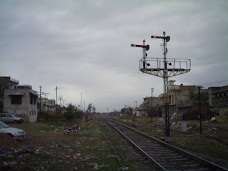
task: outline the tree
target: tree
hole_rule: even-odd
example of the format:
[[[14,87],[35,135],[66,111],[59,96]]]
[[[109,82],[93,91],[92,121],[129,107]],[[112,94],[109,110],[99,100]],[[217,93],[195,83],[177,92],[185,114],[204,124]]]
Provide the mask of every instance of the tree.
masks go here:
[[[156,117],[158,112],[156,108],[152,107],[148,108],[147,112],[149,117]]]
[[[87,112],[91,112],[92,108],[92,104],[91,103],[88,105]]]
[[[86,120],[86,122],[92,119],[91,117],[89,120],[89,114],[90,116],[91,112],[95,113],[96,109],[94,106],[92,106],[91,102],[88,106],[87,110],[84,115]]]
[[[65,118],[69,120],[74,118],[75,116],[75,114],[77,110],[78,109],[71,104],[69,104],[65,109],[65,110],[64,114]]]
[[[92,110],[92,112],[95,113],[96,111],[96,109],[93,105]]]

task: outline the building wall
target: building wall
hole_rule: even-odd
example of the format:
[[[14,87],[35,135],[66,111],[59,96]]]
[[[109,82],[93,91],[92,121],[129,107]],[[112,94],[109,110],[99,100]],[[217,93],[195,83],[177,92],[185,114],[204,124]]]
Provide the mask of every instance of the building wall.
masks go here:
[[[41,109],[44,111],[55,111],[56,110],[55,101],[54,99],[42,98],[41,99]],[[39,97],[37,103],[37,107],[40,111],[40,98]]]
[[[144,98],[143,99],[143,103],[140,105],[139,110],[140,111],[139,115],[147,115],[147,113],[150,107],[152,106],[153,108],[157,108],[160,104],[160,100],[162,100],[158,97],[146,97]]]
[[[228,84],[227,86],[217,87],[210,87],[208,88],[209,100],[209,106],[216,112],[220,115],[222,116],[227,115],[228,115]]]
[[[4,90],[7,89],[15,89],[19,82],[19,81],[16,80],[9,77],[0,77],[0,112],[3,112],[4,104],[3,106],[4,96]]]
[[[168,92],[169,110],[169,114],[171,115],[175,113],[177,113],[179,118],[182,118],[183,113],[188,109],[193,106],[194,99],[193,101],[192,96],[192,95],[198,92],[197,86],[191,85],[175,85],[174,82],[176,81],[171,80],[168,85]],[[164,96],[162,93],[159,97],[160,97],[160,104],[163,118],[165,116],[164,103]]]
[[[38,96],[37,95],[35,91],[27,89],[28,90],[18,89],[14,89],[12,90],[8,89],[4,91],[4,111],[9,112],[15,113],[19,115],[25,119],[25,121],[30,122],[36,122],[37,120],[37,100],[34,101],[34,104],[30,104],[31,97],[31,93],[34,98]],[[21,96],[22,100],[21,104],[11,104],[11,99],[13,95]]]

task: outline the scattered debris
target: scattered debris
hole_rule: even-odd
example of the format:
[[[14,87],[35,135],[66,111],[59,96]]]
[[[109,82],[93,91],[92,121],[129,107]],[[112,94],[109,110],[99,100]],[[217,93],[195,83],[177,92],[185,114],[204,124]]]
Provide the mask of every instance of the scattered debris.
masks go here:
[[[89,163],[89,166],[92,166],[94,170],[98,170],[99,168],[99,167],[98,163],[94,162],[93,163]]]
[[[128,169],[128,167],[120,167],[119,166],[118,171],[127,171]]]
[[[216,117],[213,117],[209,120],[212,122],[216,122]]]

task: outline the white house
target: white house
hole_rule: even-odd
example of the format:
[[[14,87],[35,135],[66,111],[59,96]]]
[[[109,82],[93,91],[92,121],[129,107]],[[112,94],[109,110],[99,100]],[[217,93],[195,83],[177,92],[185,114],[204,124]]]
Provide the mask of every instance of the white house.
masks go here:
[[[37,112],[37,96],[38,96],[36,91],[32,90],[32,86],[28,85],[18,85],[17,88],[13,89],[6,89],[4,93],[4,109],[2,109],[6,112],[9,112],[18,114],[19,116],[24,118],[26,122],[36,122],[38,113]]]
[[[43,111],[55,111],[56,109],[55,101],[54,99],[50,99],[41,97],[41,100],[38,96],[37,102],[37,106],[38,110],[40,110],[40,106]],[[40,104],[41,101],[41,106]]]

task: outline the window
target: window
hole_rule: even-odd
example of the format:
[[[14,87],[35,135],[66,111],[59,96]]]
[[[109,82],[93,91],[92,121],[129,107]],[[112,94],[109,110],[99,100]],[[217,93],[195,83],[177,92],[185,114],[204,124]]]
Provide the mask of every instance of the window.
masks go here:
[[[22,104],[22,95],[12,95],[11,98],[11,104]]]
[[[36,104],[37,97],[34,95],[30,93],[30,104]]]
[[[4,113],[0,114],[0,117],[6,117],[6,115],[7,114]]]

